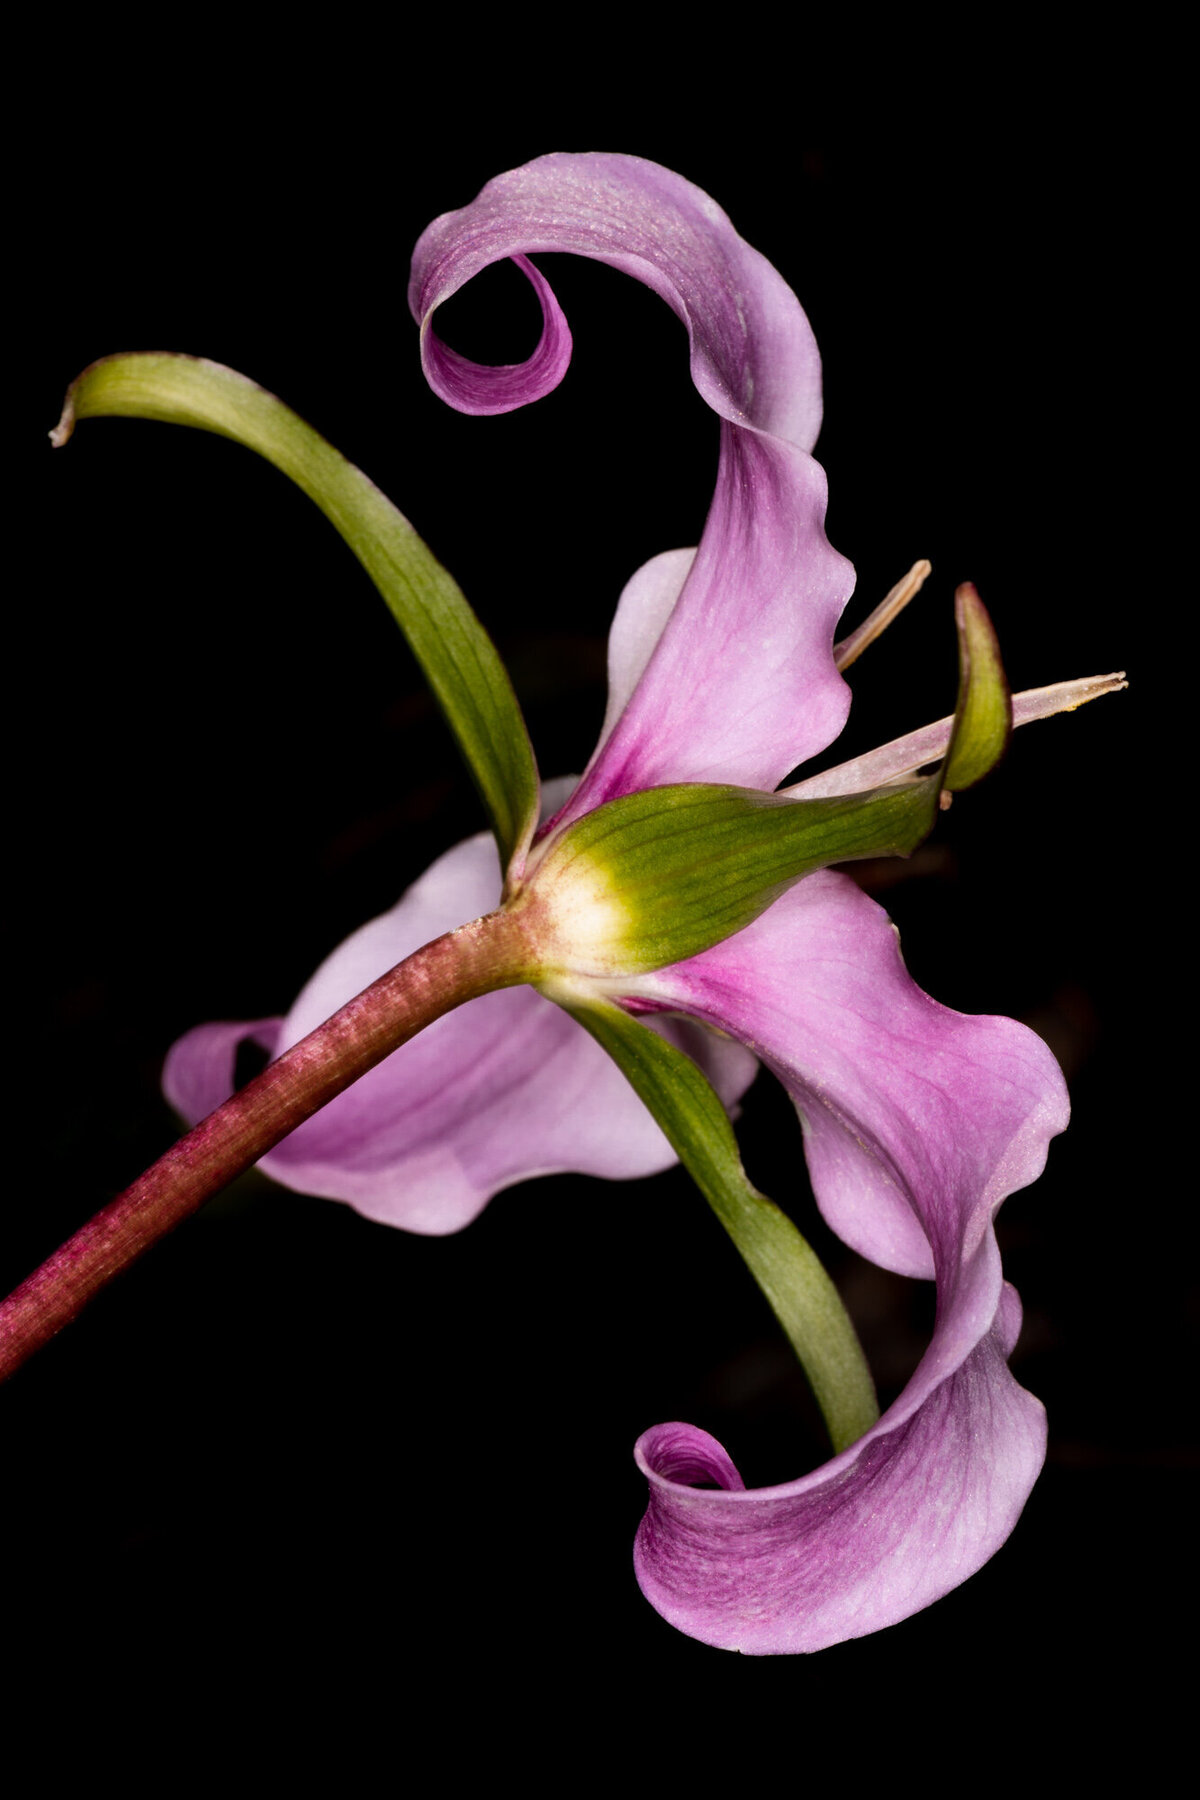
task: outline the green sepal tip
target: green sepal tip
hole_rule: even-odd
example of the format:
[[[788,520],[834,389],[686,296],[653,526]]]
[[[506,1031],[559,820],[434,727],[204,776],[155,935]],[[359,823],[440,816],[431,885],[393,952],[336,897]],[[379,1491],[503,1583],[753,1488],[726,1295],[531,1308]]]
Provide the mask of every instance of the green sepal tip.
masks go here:
[[[959,651],[959,689],[953,732],[941,775],[942,788],[953,793],[971,787],[989,773],[1005,750],[1012,728],[1012,702],[994,627],[973,583],[964,583],[955,592],[955,611]]]

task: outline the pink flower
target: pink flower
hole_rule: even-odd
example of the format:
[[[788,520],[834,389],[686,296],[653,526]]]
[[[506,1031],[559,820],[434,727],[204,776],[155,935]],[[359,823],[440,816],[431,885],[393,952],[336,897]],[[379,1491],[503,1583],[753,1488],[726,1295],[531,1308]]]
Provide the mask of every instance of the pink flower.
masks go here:
[[[926,1605],[977,1569],[1008,1536],[1043,1461],[1044,1412],[1006,1367],[1021,1319],[1016,1293],[1003,1281],[992,1221],[1004,1196],[1035,1179],[1068,1113],[1063,1077],[1041,1040],[1009,1019],[956,1015],[929,999],[909,978],[887,916],[845,876],[825,868],[800,880],[743,929],[681,962],[600,978],[580,963],[574,990],[619,1003],[690,1054],[732,1108],[762,1061],[783,1081],[798,1107],[816,1199],[830,1226],[861,1254],[892,1270],[937,1281],[937,1326],[917,1373],[885,1416],[823,1467],[794,1482],[747,1492],[725,1450],[703,1431],[675,1423],[646,1432],[636,1449],[651,1492],[635,1555],[643,1591],[668,1620],[706,1642],[757,1653],[811,1650],[877,1629]],[[717,486],[699,550],[666,552],[636,573],[621,596],[609,644],[610,701],[600,742],[580,782],[551,784],[552,820],[501,869],[492,838],[480,835],[450,850],[386,913],[349,938],[315,974],[285,1019],[199,1027],[173,1047],[163,1078],[168,1096],[189,1121],[201,1118],[231,1093],[236,1048],[249,1037],[273,1055],[296,1043],[354,993],[430,938],[492,908],[530,876],[568,827],[607,801],[673,783],[714,783],[767,792],[838,736],[850,703],[833,637],[854,573],[825,537],[826,478],[811,454],[822,414],[815,339],[794,295],[709,198],[670,171],[633,157],[550,155],[491,182],[470,206],[435,220],[415,249],[410,293],[429,381],[450,404],[471,413],[507,412],[549,392],[563,376],[572,350],[566,321],[530,253],[571,250],[623,269],[656,290],[687,326],[694,384],[721,421]],[[617,1178],[649,1174],[674,1160],[664,1133],[596,1041],[550,998],[526,986],[492,993],[439,1020],[271,1150],[261,1167],[289,1187],[349,1202],[370,1217],[427,1234],[459,1230],[502,1188],[537,1174],[568,1169]],[[436,308],[487,264],[517,258],[540,298],[545,326],[537,351],[521,366],[481,369],[443,345],[432,331]],[[948,720],[790,791],[798,797],[851,793],[903,778],[945,755],[953,721]],[[1016,697],[1017,724],[1105,690],[1100,682]],[[628,398],[629,430],[654,430]]]

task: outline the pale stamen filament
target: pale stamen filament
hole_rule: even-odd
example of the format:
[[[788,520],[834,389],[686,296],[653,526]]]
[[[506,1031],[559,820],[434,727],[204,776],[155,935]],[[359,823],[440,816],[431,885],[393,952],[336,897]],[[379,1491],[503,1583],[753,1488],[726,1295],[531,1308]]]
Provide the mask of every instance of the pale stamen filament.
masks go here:
[[[940,760],[946,754],[954,721],[952,715],[868,753],[779,791],[788,797],[808,799],[857,793],[911,775],[914,771]],[[1108,675],[1075,679],[1015,694],[1012,700],[1014,728],[1076,708],[1104,694],[1119,691],[1128,686],[1123,670]]]
[[[910,570],[890,591],[864,622],[844,639],[834,645],[833,655],[837,669],[842,672],[853,663],[862,653],[890,624],[916,595],[931,572],[931,565],[928,560],[922,559],[913,564]]]

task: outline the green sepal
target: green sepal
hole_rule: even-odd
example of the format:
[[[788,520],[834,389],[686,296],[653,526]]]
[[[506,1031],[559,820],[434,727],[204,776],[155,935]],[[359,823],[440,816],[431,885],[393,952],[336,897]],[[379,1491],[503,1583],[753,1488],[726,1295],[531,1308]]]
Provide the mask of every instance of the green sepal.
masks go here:
[[[532,890],[552,927],[544,936],[545,965],[604,978],[650,972],[700,953],[745,928],[802,877],[831,864],[911,853],[932,830],[944,792],[978,782],[1003,751],[1011,724],[1011,705],[994,631],[975,590],[961,587],[956,598],[960,668],[958,704],[948,753],[938,772],[846,795],[807,799],[726,786],[690,784],[644,790],[614,800],[581,817],[550,845],[533,875]]]
[[[943,789],[953,792],[968,788],[988,774],[1003,753],[1012,730],[1012,703],[995,630],[973,584],[965,583],[956,590],[955,607],[959,652],[959,689],[954,728],[941,776]]]
[[[675,1151],[720,1219],[767,1299],[801,1362],[827,1426],[836,1453],[855,1441],[879,1418],[878,1405],[869,1368],[837,1290],[805,1239],[784,1213],[751,1185],[742,1167],[734,1134],[723,1105],[704,1075],[686,1055],[617,1007],[602,1000],[579,1000],[566,1007],[615,1061],[655,1117]]]
[[[563,917],[561,936],[575,972],[599,975],[645,973],[693,956],[746,927],[801,877],[837,861],[909,853],[928,833],[936,815],[940,782],[930,779],[848,796],[804,801],[746,789],[693,784],[643,790],[603,805],[570,827],[537,867],[534,888],[544,903]]]
[[[53,442],[66,443],[77,420],[97,416],[130,416],[192,426],[230,438],[259,453],[296,483],[328,517],[366,569],[401,627],[460,747],[500,847],[503,868],[527,845],[538,815],[538,778],[526,726],[506,671],[492,643],[459,588],[396,507],[361,472],[277,398],[234,370],[206,360],[164,352],[110,356],[90,365],[69,388]]]

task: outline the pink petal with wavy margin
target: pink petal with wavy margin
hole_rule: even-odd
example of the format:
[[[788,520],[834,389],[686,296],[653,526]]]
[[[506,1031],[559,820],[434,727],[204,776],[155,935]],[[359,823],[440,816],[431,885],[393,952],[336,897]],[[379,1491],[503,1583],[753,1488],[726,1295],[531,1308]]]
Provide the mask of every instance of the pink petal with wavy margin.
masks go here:
[[[569,1170],[617,1179],[656,1173],[676,1160],[660,1129],[604,1052],[565,1013],[526,987],[489,994],[440,1019],[326,1106],[263,1158],[259,1167],[289,1188],[350,1203],[370,1218],[426,1234],[452,1233],[470,1222],[498,1190],[535,1175]],[[190,1123],[205,1115],[231,1093],[237,1045],[249,1035],[281,1054],[412,950],[499,903],[500,875],[494,840],[485,833],[460,844],[437,861],[390,912],[364,926],[335,950],[306,986],[285,1021],[199,1027],[173,1046],[163,1077],[168,1097]],[[661,1021],[663,1032],[698,1061],[729,1105],[741,1097],[758,1067],[751,1053],[691,1022]]]
[[[766,260],[742,240],[717,205],[680,176],[638,157],[599,154],[547,156],[490,182],[471,205],[433,221],[416,246],[409,292],[430,383],[450,403],[467,412],[501,412],[541,397],[559,382],[570,358],[570,340],[561,311],[526,253],[567,250],[607,263],[643,280],[669,304],[688,328],[694,384],[722,421],[718,481],[702,541],[673,611],[656,639],[639,683],[562,817],[568,820],[620,794],[663,783],[705,780],[773,789],[788,770],[832,741],[844,723],[849,697],[832,657],[833,627],[853,587],[853,570],[825,538],[826,477],[809,454],[820,422],[820,364],[813,335],[794,295]],[[479,270],[505,257],[515,257],[536,285],[545,319],[542,340],[530,361],[495,370],[473,365],[440,343],[432,329],[432,313]]]
[[[881,1628],[925,1606],[962,1581],[992,1555],[1014,1525],[1045,1453],[1042,1408],[1012,1378],[1005,1363],[1019,1328],[1019,1301],[1002,1280],[992,1221],[1002,1199],[1040,1174],[1050,1137],[1065,1127],[1068,1103],[1060,1071],[1042,1041],[1012,1020],[958,1015],[928,999],[909,978],[887,916],[845,877],[827,870],[801,883],[744,932],[685,964],[640,979],[632,990],[640,1000],[669,1005],[733,1032],[781,1076],[799,1107],[816,1198],[834,1230],[872,1260],[906,1273],[935,1275],[938,1286],[938,1322],[922,1363],[898,1401],[858,1443],[800,1481],[746,1491],[721,1446],[691,1426],[665,1425],[643,1435],[637,1453],[651,1492],[635,1555],[642,1589],[670,1622],[704,1641],[754,1653],[806,1651]],[[679,1470],[719,1484],[716,1492],[680,1485]]]

